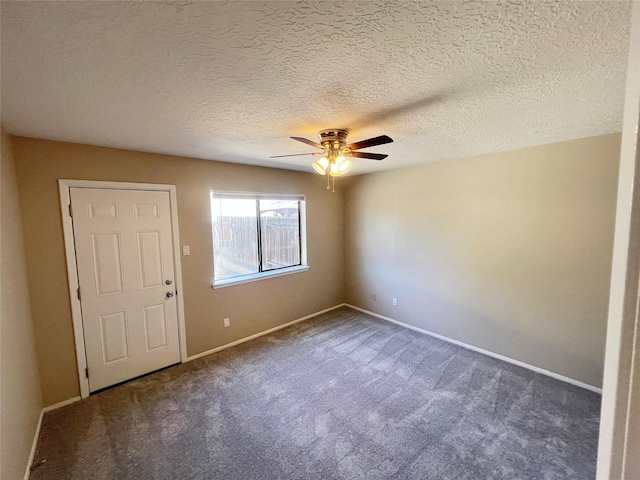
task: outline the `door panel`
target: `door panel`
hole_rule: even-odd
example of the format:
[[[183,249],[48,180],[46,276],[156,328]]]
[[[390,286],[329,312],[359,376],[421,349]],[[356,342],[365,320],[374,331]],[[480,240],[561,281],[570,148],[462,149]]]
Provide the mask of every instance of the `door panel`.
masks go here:
[[[158,287],[163,285],[161,245],[160,231],[153,232],[137,232],[139,256],[138,254],[141,283],[142,289]]]
[[[120,237],[119,233],[109,233],[105,234],[91,235],[92,257],[94,265],[94,277],[97,295],[100,296],[123,293],[123,287],[121,249]]]
[[[166,325],[164,304],[157,304],[159,305],[145,306],[144,309],[145,333],[147,351],[155,350],[156,349],[166,347],[167,343],[166,330]]]
[[[81,296],[81,305],[90,390],[94,391],[176,363],[180,362],[176,297],[167,293],[174,293],[174,272],[169,193],[156,191],[70,188],[76,259]]]
[[[135,204],[135,214],[137,218],[158,218],[158,205],[154,204],[147,205],[141,204]]]
[[[106,315],[100,315],[99,318],[101,330],[101,343],[104,365],[128,358],[129,358],[129,344],[128,340],[126,316],[124,311]]]
[[[89,219],[104,218],[110,218],[117,219],[117,204],[113,203],[106,204],[88,203],[87,204]]]

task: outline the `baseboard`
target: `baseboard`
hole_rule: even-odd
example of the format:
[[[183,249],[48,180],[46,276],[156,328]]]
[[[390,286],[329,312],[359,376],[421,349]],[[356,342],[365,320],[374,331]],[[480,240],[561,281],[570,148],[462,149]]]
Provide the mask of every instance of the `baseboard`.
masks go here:
[[[229,348],[260,337],[309,319],[320,315],[347,305],[342,303],[300,318],[287,323],[252,335],[218,347],[187,357],[186,362],[191,361]]]
[[[347,303],[346,302],[345,306],[381,319],[430,336],[485,355],[516,365],[573,385],[601,394],[602,394],[602,389],[576,380],[514,359],[455,340],[429,331],[376,313]]]
[[[497,359],[519,366],[576,386],[601,394],[602,389],[553,372],[498,354],[429,331],[373,312],[347,303],[342,303],[300,318],[287,323],[252,335],[189,357],[185,361],[191,361],[223,350],[249,341],[312,318],[344,306],[418,332]],[[25,474],[24,479],[29,480],[30,471],[35,455],[43,418],[44,414],[51,411],[81,400],[79,396],[42,408],[40,413]]]
[[[44,413],[44,409],[41,409],[39,416],[38,422],[36,428],[34,437],[29,457],[26,468],[26,471],[24,476],[24,480],[29,480],[32,465],[34,460],[42,422]]]
[[[346,305],[342,303],[334,306],[297,319],[287,323],[258,333],[216,348],[188,357],[185,361],[191,361],[202,357],[234,346],[268,334],[295,324],[312,318]],[[45,407],[41,410],[25,474],[25,480],[29,480],[30,470],[35,456],[39,435],[44,414],[48,412],[75,402],[81,400],[79,396]]]
[[[81,396],[77,396],[67,400],[45,407],[41,409],[29,457],[24,478],[24,480],[29,480],[31,469],[35,456],[36,451],[43,418],[44,414],[48,412],[67,405],[75,402],[81,400]]]
[[[77,396],[55,404],[45,407],[42,409],[44,414],[45,413],[51,411],[76,402],[81,400],[81,396]]]

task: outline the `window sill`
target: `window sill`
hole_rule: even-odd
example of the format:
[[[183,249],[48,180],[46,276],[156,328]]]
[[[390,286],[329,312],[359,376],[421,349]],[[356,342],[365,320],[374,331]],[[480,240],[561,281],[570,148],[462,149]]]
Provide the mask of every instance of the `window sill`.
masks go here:
[[[253,282],[271,278],[293,274],[309,270],[308,264],[280,269],[275,271],[264,272],[253,274],[218,281],[211,285],[213,289],[225,288],[230,286]]]

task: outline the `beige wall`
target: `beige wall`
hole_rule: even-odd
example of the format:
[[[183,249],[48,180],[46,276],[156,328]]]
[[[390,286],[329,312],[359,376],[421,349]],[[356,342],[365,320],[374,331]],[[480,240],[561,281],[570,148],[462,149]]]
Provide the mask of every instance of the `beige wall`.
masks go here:
[[[350,182],[345,198],[346,262],[347,301],[352,304],[474,346],[516,359],[594,386],[601,387],[614,225],[620,134],[613,134],[354,177]],[[392,307],[392,297],[398,298],[398,307]],[[371,293],[377,293],[377,302],[372,301]]]
[[[41,409],[43,405],[36,356],[27,282],[27,276],[13,154],[10,138],[2,128],[1,135],[1,182],[0,207],[1,213],[0,280],[1,284],[0,305],[0,418],[1,430],[0,450],[1,454],[0,479],[18,479],[24,476]]]
[[[188,354],[193,355],[344,302],[342,193],[338,189],[335,194],[325,190],[322,177],[308,173],[224,163],[16,137],[14,146],[24,228],[26,253],[37,346],[45,404],[51,404],[79,395],[57,182],[59,178],[171,184],[176,185],[181,245],[190,245],[191,255],[182,258],[182,265]],[[211,289],[213,263],[209,195],[211,189],[254,192],[299,193],[307,195],[307,238],[309,271],[216,290]],[[230,316],[232,327],[222,328],[222,320]]]
[[[599,387],[601,379],[613,230],[619,135],[615,134],[344,179],[335,195],[325,191],[322,177],[303,173],[24,138],[13,138],[21,203],[37,347],[45,404],[51,404],[79,395],[58,195],[57,178],[175,184],[177,188],[181,244],[191,246],[191,256],[182,258],[188,354],[193,355],[343,302],[347,302],[432,331]],[[212,256],[208,191],[214,189],[307,194],[309,272],[216,290],[211,290]],[[345,186],[346,239],[343,245],[343,190]],[[222,318],[231,317],[232,328],[222,329]],[[391,307],[391,297],[398,297],[398,307]]]

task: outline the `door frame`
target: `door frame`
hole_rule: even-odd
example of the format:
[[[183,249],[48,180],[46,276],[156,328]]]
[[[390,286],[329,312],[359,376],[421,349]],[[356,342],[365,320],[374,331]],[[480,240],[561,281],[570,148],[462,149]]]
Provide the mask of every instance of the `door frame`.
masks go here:
[[[101,181],[58,179],[63,229],[70,303],[71,307],[80,392],[83,399],[90,395],[89,383],[86,373],[87,364],[84,337],[84,330],[82,321],[81,302],[77,294],[79,283],[76,262],[76,253],[73,232],[73,225],[70,213],[70,188],[114,189],[119,190],[162,191],[169,193],[171,222],[173,245],[173,256],[175,280],[180,360],[181,364],[187,361],[186,337],[180,247],[176,192],[176,185],[134,183]]]
[[[630,37],[618,184],[616,216],[604,369],[602,402],[596,476],[597,480],[608,480],[637,479],[640,474],[640,462],[635,451],[639,444],[637,423],[640,415],[640,307],[638,301],[640,294],[640,65],[640,2],[634,0],[631,10]]]

